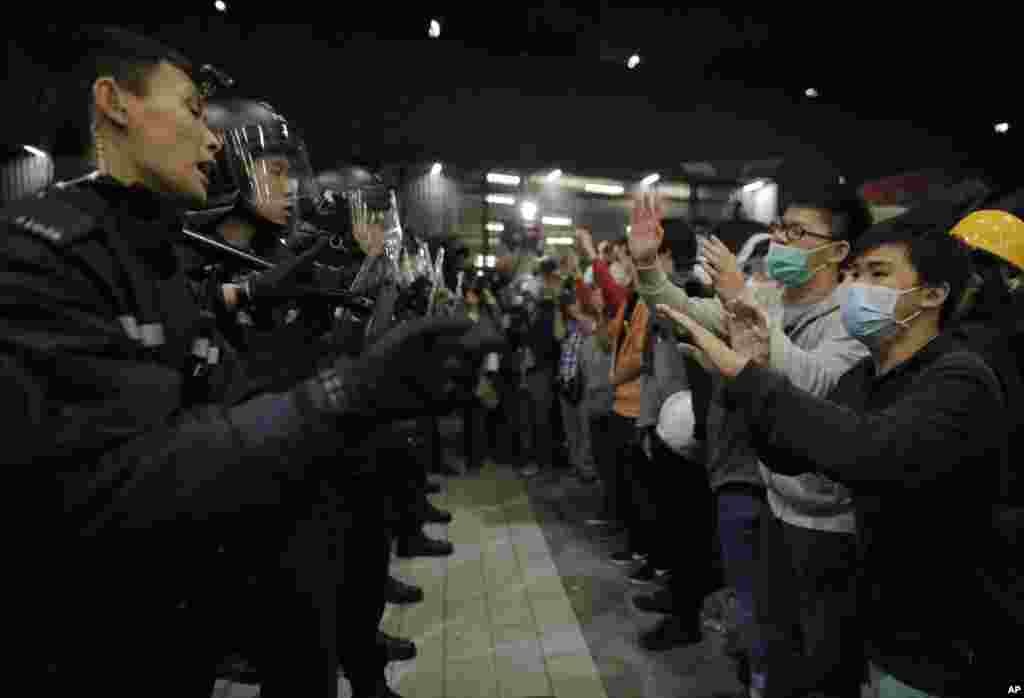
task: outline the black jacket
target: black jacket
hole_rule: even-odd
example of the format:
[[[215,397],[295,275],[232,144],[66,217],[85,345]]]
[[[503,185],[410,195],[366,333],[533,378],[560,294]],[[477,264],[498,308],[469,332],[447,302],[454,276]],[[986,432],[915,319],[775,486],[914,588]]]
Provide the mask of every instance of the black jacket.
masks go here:
[[[860,363],[843,376],[827,399],[818,399],[792,386],[784,377],[759,367],[746,367],[728,389],[728,396],[749,413],[759,455],[772,470],[785,474],[819,472],[853,489],[857,514],[863,596],[860,618],[864,619],[870,658],[901,681],[932,694],[963,696],[976,694],[975,660],[1000,615],[990,604],[976,572],[993,537],[989,517],[998,486],[998,463],[1007,438],[1002,421],[991,418],[1002,409],[997,378],[976,354],[970,353],[951,336],[940,336],[911,359],[878,378],[872,358]]]
[[[141,536],[154,548],[161,528],[233,513],[249,504],[275,504],[285,481],[303,478],[318,443],[337,443],[305,416],[301,399],[290,393],[253,395],[239,360],[191,295],[173,242],[180,236],[180,221],[148,192],[101,179],[77,184],[0,211],[0,380],[8,437],[3,459],[7,472],[17,473],[27,497],[37,496],[38,515],[53,544],[63,550]]]

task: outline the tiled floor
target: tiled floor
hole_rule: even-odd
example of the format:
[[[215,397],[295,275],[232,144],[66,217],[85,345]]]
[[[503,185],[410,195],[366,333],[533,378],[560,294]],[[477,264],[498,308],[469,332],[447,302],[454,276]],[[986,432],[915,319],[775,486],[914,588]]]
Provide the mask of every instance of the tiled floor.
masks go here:
[[[447,558],[420,558],[394,561],[391,570],[394,576],[423,588],[426,601],[409,607],[388,605],[382,627],[389,634],[414,640],[419,648],[416,660],[389,665],[389,685],[405,698],[606,698],[604,687],[543,534],[535,518],[525,484],[512,469],[488,466],[480,475],[450,479],[445,493],[431,498],[437,506],[450,510],[455,518],[450,526],[426,526],[428,535],[453,542],[456,554]],[[258,688],[219,682],[214,698],[254,698]],[[341,681],[342,697],[349,696],[347,682]]]
[[[411,607],[388,607],[384,631],[416,640],[421,655],[411,662],[391,665],[391,686],[405,698],[605,698],[604,689],[543,534],[538,526],[524,485],[511,469],[488,468],[478,476],[450,480],[445,494],[435,497],[435,503],[455,514],[452,524],[430,532],[439,538],[446,534],[455,547],[455,554],[447,559],[400,561],[392,571],[403,580],[425,587],[427,601]]]

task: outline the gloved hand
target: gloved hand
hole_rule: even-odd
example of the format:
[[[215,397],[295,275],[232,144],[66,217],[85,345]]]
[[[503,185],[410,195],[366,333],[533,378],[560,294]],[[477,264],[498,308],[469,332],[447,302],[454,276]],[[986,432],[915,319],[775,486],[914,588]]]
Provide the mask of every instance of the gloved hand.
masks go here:
[[[278,264],[273,268],[250,277],[241,284],[247,302],[251,304],[272,304],[306,296],[311,288],[307,285],[302,285],[297,282],[297,278],[301,272],[310,268],[318,255],[326,248],[331,240],[325,236],[320,238],[312,248],[297,257]]]
[[[357,359],[340,358],[333,368],[324,371],[300,386],[298,398],[317,414],[349,418],[359,417],[372,419],[377,422],[402,420],[430,414],[446,414],[461,405],[472,404],[481,362],[488,352],[502,351],[505,340],[487,323],[474,323],[467,319],[443,318],[420,318],[388,332]]]

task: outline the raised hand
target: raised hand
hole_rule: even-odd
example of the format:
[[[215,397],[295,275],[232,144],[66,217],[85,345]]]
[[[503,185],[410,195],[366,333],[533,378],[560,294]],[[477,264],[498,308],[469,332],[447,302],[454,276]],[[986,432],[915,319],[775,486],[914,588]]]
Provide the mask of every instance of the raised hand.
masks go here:
[[[723,302],[728,303],[738,298],[745,288],[745,278],[739,268],[736,256],[715,235],[708,238],[700,238],[698,253],[702,260],[702,266],[712,281],[716,291]]]
[[[726,323],[730,336],[730,344],[736,353],[759,364],[767,364],[770,357],[770,335],[768,318],[758,305],[747,298],[741,296],[726,305],[727,314]]]
[[[725,377],[732,378],[739,374],[751,359],[731,349],[727,344],[684,313],[665,305],[658,305],[656,309],[660,316],[669,319],[690,334],[694,346],[701,351],[709,364]]]
[[[629,235],[629,246],[631,255],[637,264],[644,266],[653,264],[657,257],[657,253],[664,236],[664,231],[661,224],[663,217],[663,208],[657,195],[652,193],[645,193],[636,196],[633,210]]]

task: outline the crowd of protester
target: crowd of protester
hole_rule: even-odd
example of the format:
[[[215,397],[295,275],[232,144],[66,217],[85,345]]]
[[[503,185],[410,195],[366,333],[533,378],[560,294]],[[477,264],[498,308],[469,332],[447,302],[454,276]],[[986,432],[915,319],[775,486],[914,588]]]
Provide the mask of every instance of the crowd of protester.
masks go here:
[[[1020,467],[1024,192],[1018,183],[980,176],[879,224],[831,163],[788,160],[776,175],[780,216],[771,225],[730,219],[707,231],[665,216],[655,194],[637,197],[628,235],[601,240],[579,227],[573,248],[549,257],[539,226],[509,224],[499,242],[496,277],[471,274],[465,248],[430,245],[400,223],[398,202],[381,187],[354,185],[339,203],[314,190],[305,143],[270,104],[209,98],[233,81],[141,36],[106,31],[82,66],[93,174],[10,202],[0,212],[3,398],[10,437],[6,463],[40,527],[33,539],[15,549],[26,616],[19,632],[27,659],[14,665],[45,694],[87,690],[127,696],[145,682],[159,681],[169,695],[207,695],[216,677],[260,683],[262,695],[336,695],[338,673],[349,679],[355,698],[395,696],[382,671],[388,663],[416,656],[415,644],[380,632],[385,603],[418,604],[424,593],[389,574],[390,558],[452,555],[452,544],[426,536],[424,524],[452,521],[427,498],[441,488],[428,474],[471,475],[500,460],[539,488],[569,472],[600,504],[579,522],[624,542],[609,560],[652,591],[631,602],[664,618],[636,640],[650,653],[701,642],[706,599],[725,587],[735,595],[736,668],[749,696],[854,698],[868,685],[878,698],[981,696],[991,681],[1011,682],[1022,627],[1019,534],[1024,506]],[[465,463],[447,462],[439,417],[461,417]],[[235,634],[213,633],[230,619]]]

